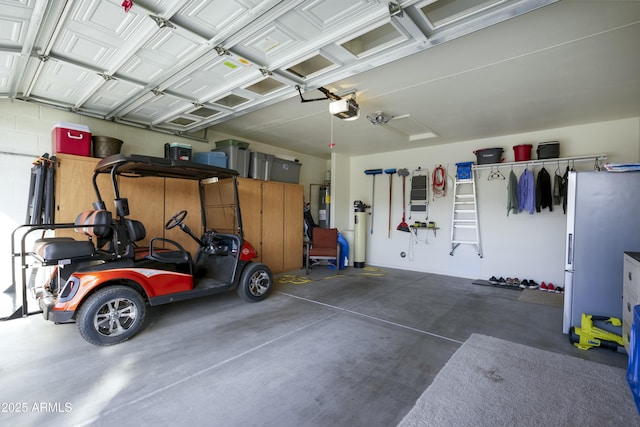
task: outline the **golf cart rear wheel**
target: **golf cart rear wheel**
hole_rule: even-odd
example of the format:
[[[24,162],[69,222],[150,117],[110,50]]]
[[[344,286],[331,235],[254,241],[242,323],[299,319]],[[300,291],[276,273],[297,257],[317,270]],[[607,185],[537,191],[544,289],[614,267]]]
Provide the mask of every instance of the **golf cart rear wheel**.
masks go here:
[[[261,301],[267,297],[272,287],[273,281],[273,277],[271,271],[266,265],[258,263],[249,263],[245,268],[242,274],[237,290],[238,294],[247,301],[252,302]]]
[[[82,337],[90,343],[101,346],[106,346],[120,343],[128,339],[137,333],[143,323],[146,311],[146,305],[144,300],[138,292],[126,286],[110,286],[99,290],[88,298],[82,305],[77,315],[77,326]]]

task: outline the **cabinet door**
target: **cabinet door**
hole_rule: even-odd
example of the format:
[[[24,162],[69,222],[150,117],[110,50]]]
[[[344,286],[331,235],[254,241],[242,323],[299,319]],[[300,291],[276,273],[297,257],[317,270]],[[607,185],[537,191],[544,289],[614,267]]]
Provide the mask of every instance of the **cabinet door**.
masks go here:
[[[95,167],[99,159],[65,154],[58,154],[57,158],[55,184],[55,223],[73,223],[80,212],[93,209],[92,205],[97,199],[93,186],[92,180]],[[103,193],[111,188],[109,176],[105,175],[100,175],[98,181],[99,188]],[[70,230],[56,230],[56,236],[79,237],[71,228]],[[108,209],[112,209],[109,205],[109,197],[113,198],[112,191],[102,195]]]
[[[135,178],[119,177],[120,197],[128,199],[129,208],[130,214],[128,218],[139,221],[144,225],[146,233],[146,238],[136,244],[140,246],[148,246],[149,242],[151,238],[164,236],[164,178],[155,177]],[[106,203],[109,209],[115,210],[112,200],[107,200]],[[113,195],[111,190],[109,198],[113,199]]]
[[[258,252],[258,256],[253,260],[257,262],[264,262],[262,240],[262,211],[263,207],[262,202],[262,187],[263,181],[245,178],[238,178],[238,188],[239,200],[242,218],[244,239],[251,243]]]
[[[224,179],[214,183],[208,183],[204,185],[204,205],[206,217],[206,229],[213,230],[222,233],[236,234],[238,231],[238,226],[236,208],[236,195],[234,189],[234,179]]]
[[[185,209],[188,213],[185,222],[197,237],[201,237],[202,233],[202,220],[200,199],[198,182],[189,180],[169,178],[165,178],[164,206],[164,219],[162,223],[163,227],[167,220],[180,211]],[[171,230],[166,230],[164,236],[179,243],[194,256],[199,244],[177,226]]]
[[[284,244],[283,238],[284,222],[284,201],[285,197],[284,184],[276,182],[266,181],[263,184],[262,200],[263,205],[262,224],[262,262],[265,264],[275,273],[283,271],[283,266]]]
[[[93,173],[96,163],[96,159],[85,157],[66,155],[58,155],[57,160],[55,193],[56,202],[55,223],[73,223],[80,212],[91,209],[96,196],[92,186],[92,179]]]
[[[284,245],[283,252],[283,271],[293,270],[302,268],[303,248],[303,231],[304,203],[303,186],[295,184],[285,184],[284,191],[284,203],[283,207],[284,215],[283,241]]]

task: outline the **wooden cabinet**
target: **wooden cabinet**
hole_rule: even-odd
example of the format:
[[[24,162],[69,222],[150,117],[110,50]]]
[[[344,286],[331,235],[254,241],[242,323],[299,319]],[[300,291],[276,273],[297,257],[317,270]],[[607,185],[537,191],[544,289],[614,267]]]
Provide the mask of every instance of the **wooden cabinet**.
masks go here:
[[[640,252],[625,252],[624,256],[623,279],[623,331],[622,336],[625,349],[629,354],[629,345],[630,333],[634,317],[634,307],[640,303]]]
[[[258,251],[257,261],[265,263],[275,273],[302,268],[303,246],[303,186],[295,184],[239,178],[238,186],[243,225],[244,236]],[[177,227],[171,230],[164,230],[164,225],[168,219],[184,208],[188,213],[185,222],[197,236],[203,233],[198,182],[167,178],[124,178],[119,178],[120,196],[128,198],[130,214],[129,218],[141,221],[146,228],[146,238],[138,244],[146,246],[152,237],[163,237],[177,241],[194,255],[198,244]],[[97,199],[92,183],[93,170],[100,159],[62,154],[58,158],[56,174],[56,222],[74,222],[80,212],[92,209],[92,205]],[[219,182],[205,185],[205,209],[209,222],[208,227],[222,232],[236,233],[237,229],[233,199],[232,180],[224,180]],[[113,201],[114,195],[109,175],[100,175],[98,181],[102,197],[108,210],[114,211]],[[74,231],[58,231],[57,235],[74,235]]]
[[[275,273],[293,270],[302,268],[303,248],[303,208],[304,200],[303,189],[302,185],[268,181],[257,180],[246,178],[238,178],[239,197],[243,223],[244,237],[258,250],[258,256],[256,260],[265,264]]]
[[[197,236],[202,233],[199,189],[197,181],[148,177],[139,179],[131,178],[119,178],[120,196],[128,198],[130,214],[129,218],[141,221],[146,228],[146,238],[137,244],[146,246],[152,237],[164,237],[177,241],[193,254],[197,248],[197,243],[178,228],[168,231],[164,230],[164,223],[180,210],[187,210],[188,216],[186,222]],[[73,223],[80,212],[92,209],[92,205],[97,199],[92,183],[94,168],[100,159],[88,157],[60,154],[57,159],[55,194],[56,204],[55,223]],[[113,204],[114,194],[109,175],[104,174],[98,177],[98,185],[107,209],[114,213],[115,209]],[[72,231],[58,230],[55,235],[78,236]]]

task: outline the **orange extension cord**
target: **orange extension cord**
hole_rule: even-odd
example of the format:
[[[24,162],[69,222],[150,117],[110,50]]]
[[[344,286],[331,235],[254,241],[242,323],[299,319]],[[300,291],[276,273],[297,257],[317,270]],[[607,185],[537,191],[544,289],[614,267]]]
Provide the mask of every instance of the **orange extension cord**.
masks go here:
[[[433,169],[432,176],[432,189],[433,201],[437,197],[444,197],[446,194],[446,172],[444,168],[440,165]]]

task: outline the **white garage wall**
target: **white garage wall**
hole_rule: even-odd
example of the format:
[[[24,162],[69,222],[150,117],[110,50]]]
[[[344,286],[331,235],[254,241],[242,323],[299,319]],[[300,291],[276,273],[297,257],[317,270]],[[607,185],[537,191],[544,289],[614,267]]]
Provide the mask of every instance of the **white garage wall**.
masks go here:
[[[449,176],[447,197],[430,202],[428,221],[435,221],[439,229],[436,236],[429,230],[418,230],[419,242],[411,241],[410,234],[394,230],[401,219],[402,199],[400,178],[395,174],[393,178],[392,226],[391,238],[387,238],[389,187],[387,175],[377,175],[376,180],[374,235],[369,235],[367,226],[367,264],[471,278],[487,279],[491,276],[516,277],[563,284],[563,266],[565,218],[561,208],[530,215],[526,212],[506,217],[507,181],[487,181],[489,170],[481,170],[477,175],[478,210],[484,258],[480,259],[472,246],[461,245],[451,257],[450,232],[452,205],[452,180],[456,171],[455,162],[475,161],[473,150],[494,147],[505,147],[505,161],[514,161],[512,146],[527,143],[536,144],[543,141],[558,140],[561,145],[561,156],[578,156],[605,153],[611,162],[636,162],[640,160],[640,117],[501,137],[351,158],[349,206],[337,207],[343,221],[348,218],[349,228],[353,228],[352,204],[355,199],[371,203],[372,177],[364,174],[365,169],[408,168],[411,172],[418,167],[431,171],[440,164],[447,168]],[[591,163],[575,163],[577,170],[588,170],[594,168]],[[521,165],[513,169],[518,178],[524,169]],[[547,165],[547,169],[552,175],[556,165]],[[502,169],[503,175],[508,176],[510,169]],[[414,219],[423,220],[424,216],[414,215]],[[404,258],[400,257],[401,251],[409,255]],[[560,165],[564,173],[565,161]],[[410,185],[407,180],[407,198]]]

